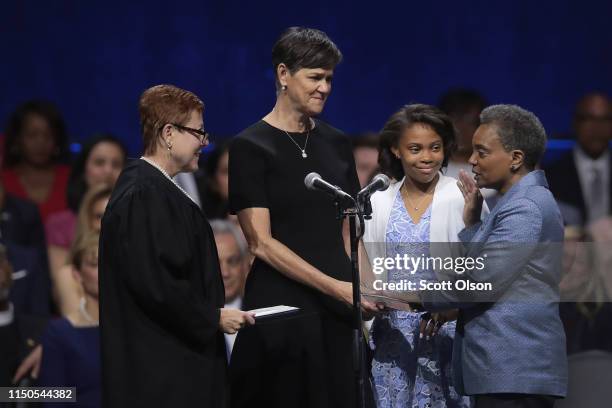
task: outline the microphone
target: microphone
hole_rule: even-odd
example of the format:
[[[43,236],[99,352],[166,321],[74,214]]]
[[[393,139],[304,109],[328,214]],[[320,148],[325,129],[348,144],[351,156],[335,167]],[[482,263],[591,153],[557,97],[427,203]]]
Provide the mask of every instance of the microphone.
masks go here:
[[[358,204],[363,213],[365,219],[371,219],[372,207],[370,197],[374,192],[379,191],[383,191],[387,189],[390,184],[390,180],[386,175],[382,174],[378,174],[373,178],[371,182],[358,193],[357,198]]]
[[[329,183],[322,179],[320,175],[315,172],[311,172],[304,178],[304,183],[307,188],[311,190],[319,190],[324,192],[332,196],[336,200],[351,206],[354,205],[354,201],[352,197],[347,193],[342,190],[338,187]]]
[[[363,200],[370,196],[377,191],[383,191],[387,189],[390,184],[390,180],[386,175],[382,174],[377,174],[372,180],[369,184],[360,191],[357,196],[359,201]]]

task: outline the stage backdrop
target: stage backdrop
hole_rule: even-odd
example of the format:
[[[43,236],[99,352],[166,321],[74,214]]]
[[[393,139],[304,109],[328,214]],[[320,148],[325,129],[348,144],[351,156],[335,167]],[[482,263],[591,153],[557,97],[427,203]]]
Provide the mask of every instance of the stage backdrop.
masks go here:
[[[17,104],[33,97],[53,100],[65,114],[72,141],[82,141],[95,132],[110,131],[126,141],[132,155],[140,154],[137,103],[140,93],[152,84],[169,83],[195,91],[206,103],[205,122],[211,133],[229,137],[263,116],[274,104],[274,88],[270,57],[271,47],[282,29],[295,24],[324,29],[343,51],[345,58],[337,70],[324,118],[340,129],[353,133],[379,129],[392,112],[409,102],[435,103],[446,88],[460,86],[480,89],[491,103],[505,102],[519,104],[539,114],[550,134],[569,131],[572,111],[575,100],[584,92],[597,89],[612,93],[612,1],[405,1],[397,2],[311,1],[270,3],[257,1],[205,1],[159,2],[25,1],[15,0],[0,4],[0,93],[0,129]]]

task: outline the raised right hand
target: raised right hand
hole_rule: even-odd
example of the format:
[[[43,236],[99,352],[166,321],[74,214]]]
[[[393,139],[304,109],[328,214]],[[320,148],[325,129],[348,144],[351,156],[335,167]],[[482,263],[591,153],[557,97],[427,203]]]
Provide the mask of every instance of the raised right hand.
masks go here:
[[[457,184],[464,198],[465,204],[463,214],[463,220],[466,227],[469,227],[475,224],[480,220],[483,202],[483,198],[481,193],[474,180],[463,168],[459,173],[459,180]]]
[[[220,311],[219,328],[225,333],[229,334],[233,334],[248,324],[249,325],[255,324],[255,317],[254,313],[242,311],[237,309],[221,308]]]

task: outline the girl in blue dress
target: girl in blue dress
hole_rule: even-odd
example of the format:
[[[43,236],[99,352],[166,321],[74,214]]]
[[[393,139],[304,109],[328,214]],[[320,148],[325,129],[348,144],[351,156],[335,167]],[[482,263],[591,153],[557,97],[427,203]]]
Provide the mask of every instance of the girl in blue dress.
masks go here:
[[[376,257],[428,257],[431,242],[458,242],[457,234],[463,227],[462,215],[464,199],[454,179],[443,175],[441,171],[446,165],[455,145],[455,132],[450,118],[434,107],[426,105],[407,105],[389,119],[380,134],[379,161],[382,171],[396,180],[386,191],[378,192],[372,196],[373,218],[366,222],[364,241],[369,261]],[[423,311],[391,310],[376,316],[371,329],[370,343],[373,350],[372,379],[377,405],[382,408],[393,407],[470,407],[470,398],[458,394],[453,386],[451,369],[452,347],[456,323],[452,311],[431,315]],[[422,268],[412,271],[405,269],[394,268],[386,271],[386,282],[414,281],[417,285],[421,279],[434,279],[433,271]]]

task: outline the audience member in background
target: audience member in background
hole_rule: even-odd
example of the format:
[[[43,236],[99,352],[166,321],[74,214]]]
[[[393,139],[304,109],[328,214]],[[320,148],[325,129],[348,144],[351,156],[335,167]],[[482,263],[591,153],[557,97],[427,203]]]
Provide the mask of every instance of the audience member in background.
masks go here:
[[[564,226],[583,226],[584,222],[581,211],[576,207],[570,204],[557,200],[557,203],[563,219]]]
[[[479,116],[481,112],[487,105],[485,98],[479,93],[473,90],[459,88],[450,90],[441,96],[438,107],[450,117],[457,131],[457,148],[450,159],[445,175],[452,177],[457,178],[460,169],[464,169],[470,174],[473,167],[467,162],[472,153],[472,139],[474,134],[480,123]]]
[[[379,169],[378,158],[378,137],[375,133],[361,135],[353,139],[353,154],[354,156],[356,169],[360,185],[362,188],[366,186],[377,173]]]
[[[217,219],[209,221],[214,234],[225,291],[225,308],[242,309],[242,298],[246,279],[250,266],[250,259],[247,242],[242,232],[236,224],[228,220]],[[225,333],[225,337],[228,357],[228,361],[231,354],[236,336],[236,333],[232,334]]]
[[[83,295],[80,300],[78,309],[68,314],[63,318],[57,319],[50,322],[42,337],[42,361],[38,385],[47,387],[71,386],[76,388],[76,397],[80,406],[97,407],[101,405],[100,346],[99,334],[98,277],[98,233],[90,231],[78,237],[74,244],[70,262],[73,266],[74,276],[83,288]],[[52,403],[50,407],[62,407],[64,404]],[[66,403],[67,407],[74,404]]]
[[[612,239],[612,218],[601,218],[590,226],[585,234],[580,226],[566,226],[565,231],[564,254],[564,276],[560,286],[563,301],[560,305],[560,313],[566,333],[568,355],[590,350],[601,350],[612,352],[612,289],[610,271],[612,267],[612,261],[609,254],[609,244]]]
[[[80,153],[73,164],[70,174],[67,190],[67,199],[68,209],[50,215],[45,226],[50,267],[52,275],[56,275],[58,271],[67,261],[68,252],[76,233],[77,215],[84,196],[91,187],[101,184],[106,184],[113,187],[126,160],[126,150],[120,141],[111,135],[102,134],[94,137],[85,143]]]
[[[112,191],[108,185],[101,184],[91,188],[83,199],[78,216],[75,241],[92,233],[99,233],[101,220]],[[80,280],[75,278],[74,265],[69,254],[65,262],[53,277],[53,292],[60,314],[66,316],[79,309],[81,300],[83,296],[83,288]],[[26,374],[30,373],[35,379],[39,370],[42,351],[40,347],[36,347],[20,365],[14,381],[20,381]],[[33,261],[32,257],[28,258],[27,253],[20,255],[11,248],[10,254],[13,265],[18,266],[17,261],[30,266]],[[18,271],[15,275],[20,276],[20,272],[35,269],[31,267]],[[46,291],[47,306],[50,291]]]
[[[10,299],[13,277],[13,269],[7,258],[7,252],[5,247],[0,244],[0,343],[3,347],[0,347],[0,387],[7,387],[12,385],[18,365],[25,356],[36,344],[46,324],[46,319],[19,313],[14,307]]]
[[[83,198],[79,211],[76,228],[76,239],[87,234],[91,231],[99,233],[102,218],[113,188],[106,184],[100,184],[90,188]],[[59,264],[57,269],[51,269],[51,275],[53,287],[53,295],[61,315],[66,316],[79,308],[79,300],[82,295],[82,289],[79,281],[74,279],[73,267],[67,256],[63,263]]]
[[[79,310],[81,298],[83,297],[83,290],[80,279],[75,279],[74,265],[71,261],[72,255],[68,254],[66,261],[53,276],[53,294],[61,316],[68,316]],[[102,217],[111,194],[111,188],[107,185],[101,184],[90,189],[83,199],[78,216],[76,231],[76,242],[72,241],[75,246],[81,237],[92,233],[99,233]],[[20,365],[16,375],[16,382],[32,371],[35,378],[39,370],[42,351],[38,346]],[[22,256],[22,262],[26,261],[28,257]],[[47,291],[47,301],[49,291]],[[75,251],[74,247],[71,251]]]
[[[29,200],[21,199],[6,191],[0,181],[0,224],[1,238],[22,246],[39,248],[45,250],[45,237],[43,225],[36,205]]]
[[[602,282],[605,288],[606,297],[607,301],[612,301],[612,272],[612,251],[610,251],[609,245],[612,240],[612,216],[604,217],[589,225],[588,229],[589,233],[592,237],[595,244],[594,248],[596,249],[594,260],[602,278]]]
[[[48,271],[46,259],[46,254],[37,248],[18,245],[6,240],[0,240],[7,248],[8,258],[14,269],[12,290],[10,299],[14,307],[17,312],[42,316],[49,316],[51,312],[51,284]]]
[[[583,227],[580,218],[573,223],[564,225],[564,240],[563,245],[562,268],[563,273],[559,288],[562,301],[575,301],[579,293],[584,292],[584,286],[589,278],[591,273],[591,265],[589,265],[588,242],[589,238],[586,233]]]
[[[550,189],[558,201],[562,201],[579,209],[586,223],[592,222],[611,213],[612,205],[612,167],[609,143],[612,138],[612,104],[606,95],[599,93],[590,93],[581,98],[576,107],[574,117],[574,128],[577,144],[573,150],[546,168],[546,172],[550,185]]]
[[[55,106],[48,102],[36,101],[30,101],[20,106],[10,117],[6,128],[2,180],[5,190],[18,197],[28,199],[37,203],[43,223],[51,213],[64,210],[67,206],[65,195],[69,172],[69,167],[63,164],[68,155],[67,144],[67,138],[64,121]]]
[[[472,142],[473,136],[480,123],[479,116],[481,112],[487,105],[485,98],[481,94],[474,90],[457,88],[450,90],[441,97],[439,103],[439,108],[450,117],[457,131],[457,147],[450,159],[444,174],[450,177],[458,178],[459,172],[462,169],[471,174],[472,170],[472,166],[467,162],[472,153]],[[498,197],[494,189],[480,189],[481,193],[485,199],[490,208],[494,207]]]
[[[203,197],[203,202],[202,207],[207,218],[210,219],[223,219],[228,218],[229,214],[228,205],[228,144],[224,143],[219,145],[206,157],[204,177],[200,179],[199,187],[201,196]]]
[[[50,311],[50,280],[43,228],[37,206],[32,202],[18,198],[6,192],[0,182],[0,242],[6,245],[9,250],[9,259],[15,268],[17,272],[14,278],[15,283],[11,292],[11,300],[16,310],[20,312],[42,315],[48,315]]]

